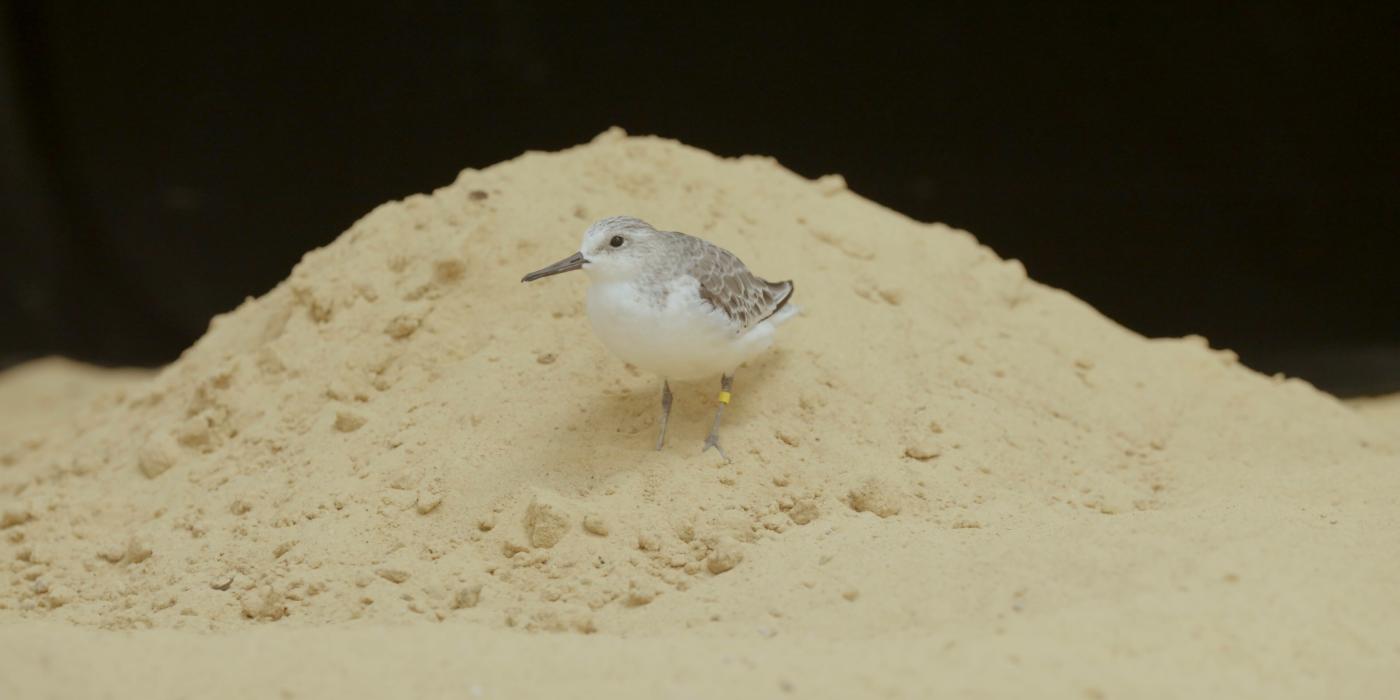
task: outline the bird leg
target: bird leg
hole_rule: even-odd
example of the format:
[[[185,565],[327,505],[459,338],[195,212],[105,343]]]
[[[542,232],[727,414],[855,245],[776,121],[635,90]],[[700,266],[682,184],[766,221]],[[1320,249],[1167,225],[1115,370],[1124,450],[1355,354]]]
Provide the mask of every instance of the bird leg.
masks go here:
[[[722,378],[721,391],[718,398],[719,403],[711,430],[706,439],[702,452],[712,447],[727,461],[730,461],[719,444],[718,432],[723,411],[730,400],[733,381],[733,374],[724,374]]]
[[[660,424],[660,433],[656,443],[656,450],[661,450],[664,444],[672,402],[672,394],[667,380],[663,379],[663,390],[661,402],[662,406],[662,412]]]

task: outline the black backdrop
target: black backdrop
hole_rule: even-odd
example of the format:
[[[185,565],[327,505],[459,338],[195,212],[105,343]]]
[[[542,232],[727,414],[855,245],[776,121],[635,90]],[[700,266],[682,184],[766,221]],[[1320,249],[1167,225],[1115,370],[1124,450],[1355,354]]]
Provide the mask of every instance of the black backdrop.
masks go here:
[[[857,192],[910,215],[969,229],[1004,256],[1021,258],[1036,279],[1066,288],[1126,325],[1148,335],[1204,334],[1263,371],[1287,371],[1344,394],[1400,390],[1400,283],[1396,278],[1400,208],[1400,13],[1393,2],[1356,12],[1282,3],[1221,4],[1200,14],[1161,4],[1071,7],[1055,4],[932,3],[897,10],[850,2],[833,11],[779,5],[543,4],[489,3],[300,4],[132,7],[125,3],[11,3],[0,14],[0,205],[0,356],[7,361],[55,351],[102,363],[166,363],[202,332],[209,316],[273,286],[306,249],[326,243],[375,204],[451,182],[459,169],[584,141],[610,125],[669,136],[724,155],[763,153],[808,176],[840,171]]]

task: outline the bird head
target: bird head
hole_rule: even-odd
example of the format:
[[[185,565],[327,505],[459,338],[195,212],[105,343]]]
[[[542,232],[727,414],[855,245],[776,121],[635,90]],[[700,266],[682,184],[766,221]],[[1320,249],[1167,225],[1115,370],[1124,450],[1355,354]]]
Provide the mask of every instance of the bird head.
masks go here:
[[[585,232],[578,252],[557,262],[523,276],[522,283],[565,272],[582,269],[593,279],[631,279],[641,275],[646,268],[649,254],[659,247],[660,234],[648,223],[632,217],[619,216],[602,219],[592,224]]]

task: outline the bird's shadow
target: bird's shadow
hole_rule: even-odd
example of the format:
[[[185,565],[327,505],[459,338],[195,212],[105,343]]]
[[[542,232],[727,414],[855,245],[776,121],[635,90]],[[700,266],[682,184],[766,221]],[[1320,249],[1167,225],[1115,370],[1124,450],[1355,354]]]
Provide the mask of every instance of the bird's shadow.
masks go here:
[[[659,451],[654,448],[660,428],[662,379],[637,370],[619,368],[628,378],[615,387],[590,394],[568,425],[553,433],[554,438],[537,443],[529,461],[555,474],[563,471],[574,477],[585,473],[596,477],[634,470],[679,455],[688,459],[706,457],[723,461],[715,451],[701,452],[713,420],[721,378],[670,383],[673,399],[665,446]],[[758,415],[744,397],[757,396],[789,360],[788,353],[775,349],[744,365],[736,372],[731,403],[725,410],[720,428],[721,444],[731,458],[740,459],[747,451],[726,436],[739,432]]]

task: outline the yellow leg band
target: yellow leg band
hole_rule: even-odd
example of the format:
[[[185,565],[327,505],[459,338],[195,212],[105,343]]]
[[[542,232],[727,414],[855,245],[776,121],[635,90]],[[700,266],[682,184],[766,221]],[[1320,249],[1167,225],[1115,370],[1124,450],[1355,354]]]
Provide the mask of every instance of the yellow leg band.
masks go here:
[[[719,394],[718,399],[721,404],[726,404],[726,405],[730,403],[731,396],[730,392],[726,391],[721,391]]]

